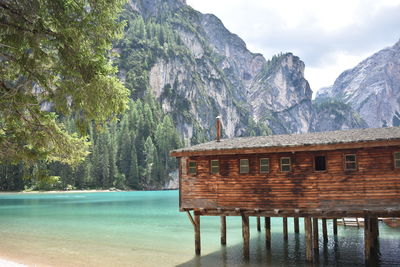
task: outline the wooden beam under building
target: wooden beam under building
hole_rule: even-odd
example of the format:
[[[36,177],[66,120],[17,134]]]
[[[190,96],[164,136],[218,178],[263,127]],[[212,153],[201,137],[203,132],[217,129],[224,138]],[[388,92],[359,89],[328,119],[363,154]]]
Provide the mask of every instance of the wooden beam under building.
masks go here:
[[[250,249],[249,246],[250,233],[249,228],[249,217],[244,215],[242,215],[242,227],[243,245],[243,256],[245,259],[249,259],[249,254],[250,256],[249,249]]]
[[[221,243],[222,245],[226,245],[226,216],[220,216],[221,222]]]
[[[371,226],[370,217],[367,215],[365,215],[364,218],[364,254],[366,263],[368,261],[369,261],[371,253],[371,237],[372,233],[371,230]]]
[[[319,239],[318,222],[318,218],[313,218],[313,227],[312,225],[313,231],[313,243],[314,253],[318,254],[319,252]]]
[[[269,249],[271,248],[271,218],[269,217],[265,217],[265,234],[266,248]]]
[[[214,208],[207,208],[206,210],[202,210],[193,208],[181,208],[181,211],[196,210],[199,215],[206,216],[241,216],[242,214],[248,216],[273,217],[334,217],[338,218],[349,217],[364,217],[364,211],[360,210],[349,210],[309,209],[301,210],[297,212],[293,210],[276,209],[272,209],[255,211],[253,209],[227,208],[221,209],[216,207]],[[370,212],[371,216],[376,217],[400,217],[400,208],[398,209],[383,209]]]
[[[195,227],[195,251],[196,255],[200,255],[201,253],[201,243],[200,226],[200,215],[196,215],[195,213],[194,217]]]
[[[260,218],[261,217],[257,216],[257,231],[260,232],[261,230],[261,225]]]
[[[312,228],[311,219],[310,217],[306,217],[304,218],[305,234],[306,259],[308,262],[312,262],[313,260],[313,254],[312,235]]]
[[[294,231],[295,233],[299,233],[299,217],[294,217]]]
[[[325,218],[322,219],[322,224],[323,238],[323,242],[326,243],[328,242],[327,224],[327,219]]]
[[[336,235],[337,235],[338,231],[337,230],[337,220],[335,217],[333,220],[333,234]]]
[[[288,222],[287,217],[283,217],[283,236],[284,240],[288,240]]]

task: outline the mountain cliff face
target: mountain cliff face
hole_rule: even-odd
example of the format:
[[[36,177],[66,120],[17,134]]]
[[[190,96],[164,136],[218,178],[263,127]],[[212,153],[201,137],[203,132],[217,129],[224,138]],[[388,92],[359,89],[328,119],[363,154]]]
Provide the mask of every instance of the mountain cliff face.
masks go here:
[[[330,131],[333,129],[343,129],[366,128],[368,127],[367,123],[363,120],[359,114],[353,110],[351,106],[340,101],[331,99],[315,100],[313,104],[314,110],[314,119],[311,127],[311,131]]]
[[[276,57],[273,57],[271,61],[264,65],[264,69],[256,75],[248,91],[247,98],[252,107],[253,117],[258,122],[266,123],[272,129],[273,133],[291,133],[308,132],[313,119],[313,110],[311,102],[312,92],[308,83],[304,78],[304,64],[299,58],[290,53]]]
[[[312,92],[308,83],[304,77],[304,63],[297,57],[290,53],[277,55],[267,60],[260,54],[253,53],[248,50],[244,41],[227,30],[219,19],[213,15],[200,13],[194,10],[183,1],[175,0],[131,0],[127,6],[124,17],[128,22],[124,40],[115,47],[121,58],[119,64],[121,78],[128,82],[132,80],[132,94],[138,97],[146,91],[151,91],[157,98],[165,112],[171,115],[179,132],[191,143],[199,143],[214,137],[215,116],[222,115],[223,137],[256,135],[274,133],[299,133],[329,128],[329,130],[350,127],[347,119],[341,123],[337,121],[330,129],[328,125],[333,116],[324,116],[325,127],[319,127],[319,118],[324,112],[316,112],[311,100]],[[350,111],[349,118],[354,115]],[[354,127],[362,127],[356,123]]]
[[[400,126],[400,40],[392,47],[387,48],[380,51],[358,64],[355,68],[343,72],[336,80],[333,86],[321,89],[317,95],[317,99],[332,98],[340,100],[349,105],[356,111],[357,111],[366,122],[369,127]]]

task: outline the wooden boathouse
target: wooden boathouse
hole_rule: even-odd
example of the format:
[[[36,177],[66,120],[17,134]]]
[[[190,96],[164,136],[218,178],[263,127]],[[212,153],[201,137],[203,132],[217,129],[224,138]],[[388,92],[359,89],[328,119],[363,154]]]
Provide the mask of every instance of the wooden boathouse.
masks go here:
[[[318,247],[318,219],[322,220],[324,240],[327,240],[326,219],[333,219],[334,234],[337,233],[337,219],[345,217],[363,217],[365,222],[365,256],[366,262],[371,256],[379,233],[378,226],[378,217],[400,217],[400,127],[349,130],[300,134],[220,139],[218,119],[217,124],[217,140],[172,151],[170,155],[178,158],[180,163],[179,174],[179,199],[180,211],[187,212],[195,230],[195,252],[200,255],[200,216],[221,216],[221,243],[226,244],[226,216],[242,216],[243,254],[245,258],[249,258],[249,217],[256,217],[260,229],[260,217],[265,217],[265,236],[267,249],[271,246],[270,217],[283,217],[284,236],[287,240],[287,217],[294,217],[294,231],[299,232],[299,218],[304,217],[306,253],[307,260],[312,261]],[[190,212],[193,211],[194,219]]]

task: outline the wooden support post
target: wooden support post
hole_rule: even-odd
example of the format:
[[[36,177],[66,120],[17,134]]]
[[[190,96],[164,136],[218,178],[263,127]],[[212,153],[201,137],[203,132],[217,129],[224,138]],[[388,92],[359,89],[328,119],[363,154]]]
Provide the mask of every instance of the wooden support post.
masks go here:
[[[308,262],[312,262],[313,261],[313,257],[312,238],[312,228],[311,219],[310,217],[306,217],[304,218],[305,234],[306,252],[306,259]]]
[[[294,231],[295,233],[299,233],[299,218],[298,217],[294,217]]]
[[[376,219],[376,238],[380,237],[379,236],[379,221],[377,217]]]
[[[323,218],[322,221],[323,238],[324,243],[327,243],[328,241],[327,226],[327,222],[326,218]]]
[[[226,245],[226,216],[220,216],[221,222],[221,243],[222,245]]]
[[[372,234],[371,229],[371,224],[370,217],[366,214],[364,217],[364,240],[365,252],[364,250],[365,256],[365,260],[366,262],[370,260],[371,252],[371,238]]]
[[[283,217],[283,236],[284,240],[288,240],[288,226],[287,217]]]
[[[200,229],[200,215],[196,215],[195,213],[194,217],[195,227],[195,251],[196,255],[200,255],[201,253],[201,246]]]
[[[371,234],[371,245],[373,248],[373,250],[375,253],[378,239],[378,218],[374,217],[376,218],[370,218]]]
[[[265,217],[265,232],[266,248],[269,249],[270,249],[271,245],[271,222],[270,217]]]
[[[314,251],[318,256],[319,246],[319,239],[318,222],[318,218],[313,218],[313,227],[312,225],[313,231],[313,245]]]
[[[243,245],[243,255],[245,259],[249,259],[249,241],[250,237],[249,226],[249,217],[244,215],[242,215],[242,227]]]
[[[260,232],[261,230],[261,225],[260,218],[261,217],[257,216],[257,231]]]
[[[372,218],[370,219],[371,221],[371,226],[373,233],[373,240],[375,244],[377,241],[377,239],[379,235],[379,231],[378,218],[374,217],[376,218]]]
[[[338,231],[337,233],[337,220],[335,217],[333,220],[333,231],[334,235],[337,235]]]

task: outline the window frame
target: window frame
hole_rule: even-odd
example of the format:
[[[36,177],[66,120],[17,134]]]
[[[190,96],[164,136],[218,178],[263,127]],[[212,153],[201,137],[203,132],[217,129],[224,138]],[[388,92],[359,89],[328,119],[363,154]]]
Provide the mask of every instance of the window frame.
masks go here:
[[[259,173],[262,174],[266,174],[270,172],[270,158],[266,157],[261,157],[263,158],[259,158]],[[267,164],[266,165],[262,165],[261,161],[263,160],[267,160]],[[267,166],[267,171],[262,171],[261,168],[262,170],[262,166]]]
[[[211,159],[210,162],[210,174],[216,175],[220,174],[220,168],[219,159]],[[217,172],[213,172],[213,162],[217,162]]]
[[[400,155],[400,151],[395,151],[393,154],[394,169],[396,170],[400,170],[400,156],[399,159],[396,159],[396,154]],[[397,164],[395,163],[399,162],[399,166],[397,166]]]
[[[280,165],[280,172],[291,172],[292,170],[292,162],[291,157],[280,157],[280,161],[279,159]],[[288,159],[289,161],[289,163],[287,164],[283,164],[282,161],[283,160],[285,159]],[[283,170],[283,166],[289,166],[289,170]]]
[[[345,153],[343,158],[344,166],[344,171],[357,171],[358,169],[358,164],[357,157],[356,153]],[[354,156],[355,161],[347,161],[346,157],[348,156]],[[347,164],[349,163],[353,163],[355,164],[355,168],[347,168]]]
[[[249,174],[250,172],[250,162],[248,158],[242,158],[244,159],[239,159],[239,174]],[[247,172],[243,172],[242,169],[242,161],[247,161]]]
[[[193,160],[189,160],[188,163],[187,167],[187,171],[188,175],[194,176],[198,174],[198,166],[197,161]],[[190,170],[194,168],[191,166],[191,163],[194,163],[195,164],[194,169],[194,173],[190,172],[192,171]]]
[[[327,158],[326,154],[317,154],[313,156],[313,170],[316,172],[326,172],[328,171],[328,167]],[[324,157],[325,163],[325,169],[323,170],[316,170],[316,160],[315,162],[316,157]]]

